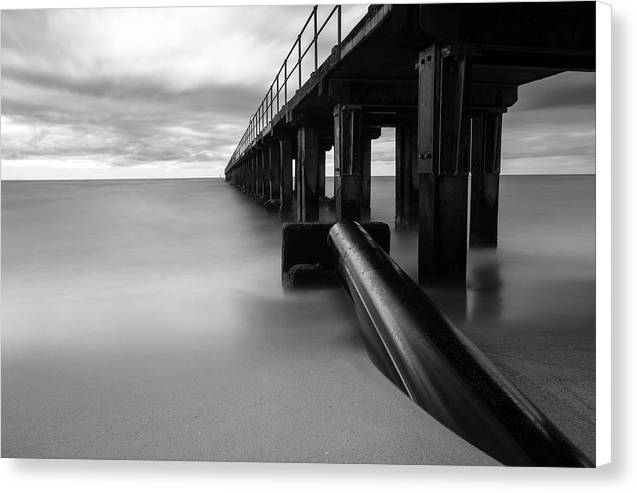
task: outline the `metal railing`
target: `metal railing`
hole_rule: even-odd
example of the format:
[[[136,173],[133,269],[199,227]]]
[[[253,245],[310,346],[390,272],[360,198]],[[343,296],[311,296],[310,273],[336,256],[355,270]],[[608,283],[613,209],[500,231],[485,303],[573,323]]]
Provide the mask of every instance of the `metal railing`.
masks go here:
[[[336,49],[340,50],[341,40],[341,5],[332,6],[323,23],[319,26],[318,12],[321,7],[330,7],[315,5],[298,35],[296,40],[286,56],[273,81],[257,109],[250,119],[246,129],[230,159],[230,165],[237,161],[258,137],[263,130],[268,127],[274,118],[289,101],[294,94],[312,74],[310,72],[304,80],[302,63],[309,51],[313,48],[313,63],[314,71],[318,70],[319,60],[318,39],[336,13]],[[307,46],[303,47],[303,36],[310,25],[313,30],[312,37]]]

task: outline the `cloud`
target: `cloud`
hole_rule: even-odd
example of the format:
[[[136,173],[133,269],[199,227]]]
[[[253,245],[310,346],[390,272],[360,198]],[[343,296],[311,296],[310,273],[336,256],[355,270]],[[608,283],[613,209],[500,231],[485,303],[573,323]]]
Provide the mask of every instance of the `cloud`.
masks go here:
[[[153,176],[193,174],[220,176],[251,115],[260,102],[312,7],[306,6],[119,9],[67,9],[3,11],[1,31],[2,97],[1,139],[3,177],[36,177],[49,165],[51,178],[57,173],[66,177],[64,163],[78,176],[126,176],[130,167]],[[520,100],[505,117],[503,155],[506,163],[545,156],[549,159],[551,168],[559,167],[559,156],[568,156],[573,164],[578,156],[590,163],[593,154],[594,74],[565,74],[520,88]],[[393,132],[386,131],[374,144],[374,174],[388,174],[394,171]],[[365,12],[366,6],[345,6],[343,12],[343,33],[347,33]],[[323,56],[328,53],[335,39],[328,38],[321,46]]]
[[[502,172],[507,174],[566,173],[594,173],[595,167],[595,73],[586,73],[567,72],[519,87],[519,100],[503,117]]]
[[[195,166],[212,176],[220,176],[252,113],[260,102],[311,7],[303,5],[280,7],[240,7],[125,9],[77,9],[4,11],[2,18],[2,161],[4,176],[20,176],[21,168],[29,176],[50,162],[52,170],[60,171],[66,159],[70,168],[77,170],[80,163],[95,163],[87,168],[87,177],[105,166],[117,174],[125,167],[166,168],[177,174],[182,167],[188,174]],[[361,6],[346,9],[343,28],[348,29],[365,11]],[[30,160],[38,166],[24,165]]]

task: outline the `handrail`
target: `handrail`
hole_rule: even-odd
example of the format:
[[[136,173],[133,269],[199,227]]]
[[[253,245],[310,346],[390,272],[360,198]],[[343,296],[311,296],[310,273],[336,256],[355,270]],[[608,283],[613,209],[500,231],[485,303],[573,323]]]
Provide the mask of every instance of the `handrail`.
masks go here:
[[[298,86],[297,90],[301,88],[304,82],[302,70],[302,63],[308,52],[313,46],[314,72],[318,69],[319,64],[318,41],[321,34],[336,12],[337,16],[336,34],[337,44],[337,53],[340,53],[341,37],[341,5],[336,5],[331,9],[320,27],[318,25],[318,12],[321,5],[315,5],[296,38],[274,78],[261,102],[249,120],[248,125],[230,159],[230,165],[237,161],[259,136],[261,132],[269,126],[276,116],[289,102],[288,96],[296,91],[289,93],[288,88],[288,82],[294,75],[298,73]],[[304,51],[302,44],[302,37],[311,22],[313,27],[313,36]],[[296,50],[296,59],[294,65],[290,66],[291,56]]]

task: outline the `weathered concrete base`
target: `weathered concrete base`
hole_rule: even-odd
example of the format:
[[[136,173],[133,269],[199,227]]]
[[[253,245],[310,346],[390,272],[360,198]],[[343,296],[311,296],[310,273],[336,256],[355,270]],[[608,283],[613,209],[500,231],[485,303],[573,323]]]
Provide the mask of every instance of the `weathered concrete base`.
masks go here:
[[[338,273],[333,269],[318,264],[297,264],[291,267],[283,278],[284,287],[290,289],[333,287],[340,285]]]
[[[321,269],[333,270],[333,263],[332,254],[327,241],[329,231],[334,223],[289,223],[283,225],[282,252],[282,282],[284,287],[295,287],[296,276],[305,281],[314,277],[322,283]],[[387,224],[380,222],[368,222],[360,224],[384,250],[389,254],[390,246],[390,230]],[[292,270],[294,266],[303,265],[303,269]]]

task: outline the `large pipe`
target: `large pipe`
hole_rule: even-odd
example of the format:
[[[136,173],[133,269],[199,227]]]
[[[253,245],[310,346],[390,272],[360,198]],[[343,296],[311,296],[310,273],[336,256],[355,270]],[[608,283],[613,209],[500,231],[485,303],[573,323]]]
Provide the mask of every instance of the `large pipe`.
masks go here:
[[[328,240],[335,257],[335,264],[353,300],[366,343],[373,359],[385,374],[412,399],[432,416],[463,438],[506,465],[531,466],[593,467],[593,463],[568,440],[557,427],[499,372],[488,358],[447,320],[430,299],[373,240],[358,223],[349,221],[335,224],[329,231]]]

